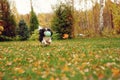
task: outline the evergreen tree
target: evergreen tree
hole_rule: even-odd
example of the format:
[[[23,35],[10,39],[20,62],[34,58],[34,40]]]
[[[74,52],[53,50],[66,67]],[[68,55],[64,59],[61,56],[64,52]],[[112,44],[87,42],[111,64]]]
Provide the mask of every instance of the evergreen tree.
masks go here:
[[[33,8],[32,6],[31,11],[30,16],[31,14],[30,19],[30,33],[32,34],[33,33],[35,29],[37,29],[39,25],[37,17],[33,9]]]
[[[70,5],[64,4],[61,3],[56,9],[55,12],[55,16],[54,17],[51,25],[54,31],[55,29],[56,33],[58,33],[60,39],[62,39],[64,35],[64,34],[68,34],[70,39],[71,37],[72,39],[72,34],[73,20],[72,7]]]
[[[16,30],[15,32],[16,28],[16,24],[13,14],[11,14],[10,6],[8,0],[0,0],[0,6],[1,4],[0,11],[2,13],[0,13],[2,17],[0,18],[3,22],[4,31],[3,31],[2,35],[4,36],[11,37],[15,37],[16,33],[15,34]]]
[[[29,37],[29,31],[28,27],[25,22],[24,20],[20,20],[18,29],[17,33],[18,31],[18,35],[20,39],[21,40],[27,40]]]

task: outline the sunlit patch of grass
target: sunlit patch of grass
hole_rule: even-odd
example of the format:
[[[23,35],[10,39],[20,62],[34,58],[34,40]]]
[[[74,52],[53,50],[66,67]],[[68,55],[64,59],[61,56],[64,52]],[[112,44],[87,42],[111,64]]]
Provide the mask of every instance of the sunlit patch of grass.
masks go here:
[[[21,41],[13,42],[0,42],[0,79],[5,80],[12,80],[16,79],[27,80],[85,80],[89,79],[94,80],[104,80],[109,79],[116,80],[120,79],[120,38],[81,38],[81,39],[61,40],[55,40],[50,46],[46,47],[41,47],[40,43],[37,41],[27,41],[19,42]]]

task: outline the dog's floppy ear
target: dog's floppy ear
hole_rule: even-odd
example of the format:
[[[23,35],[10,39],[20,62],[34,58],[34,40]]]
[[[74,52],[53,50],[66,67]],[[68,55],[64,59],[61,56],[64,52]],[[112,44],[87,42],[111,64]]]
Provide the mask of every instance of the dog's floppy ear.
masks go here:
[[[41,29],[39,31],[39,41],[41,42],[43,39],[44,35],[44,31],[45,30]]]
[[[40,35],[44,36],[44,29],[40,29],[39,32]]]
[[[52,37],[53,33],[51,30],[51,35]]]

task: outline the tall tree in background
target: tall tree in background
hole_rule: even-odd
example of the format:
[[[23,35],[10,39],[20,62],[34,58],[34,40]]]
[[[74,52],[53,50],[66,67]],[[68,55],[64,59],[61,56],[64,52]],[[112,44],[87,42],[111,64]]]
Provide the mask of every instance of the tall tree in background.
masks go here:
[[[105,29],[109,30],[107,31],[109,32],[113,31],[114,28],[113,17],[111,6],[112,3],[114,3],[110,0],[107,0],[105,3],[104,12],[103,17],[104,15],[104,23]]]
[[[84,4],[85,2],[84,7],[86,9],[85,12],[85,22],[86,22],[84,27],[87,29],[89,27],[88,20],[88,9],[87,11],[88,7],[88,0],[84,0]]]
[[[104,21],[103,16],[104,4],[104,0],[100,0],[100,20],[99,24],[100,22],[99,27],[99,34],[102,35],[103,27],[104,29],[104,23],[103,25]]]
[[[37,17],[33,9],[32,2],[32,0],[30,0],[31,4],[31,8],[30,17],[30,34],[32,34],[34,30],[38,28],[39,24]]]
[[[55,15],[52,22],[52,25],[51,25],[53,29],[54,30],[59,34],[59,38],[63,38],[64,34],[68,34],[69,36],[69,38],[73,38],[73,22],[74,18],[73,20],[72,8],[71,5],[61,3],[56,9],[55,11]]]
[[[114,27],[115,33],[120,34],[120,3],[117,3],[117,0],[114,1],[116,2],[112,4],[112,11],[113,17]]]
[[[11,13],[10,6],[8,0],[0,0],[0,9],[1,13],[0,16],[1,14],[1,19],[3,22],[4,31],[3,31],[2,35],[5,36],[10,37],[14,37],[16,34],[16,30],[15,32],[16,28],[16,23],[14,17],[13,13],[12,15]]]
[[[72,38],[75,38],[75,30],[77,30],[75,29],[75,25],[74,25],[75,22],[74,22],[74,20],[73,20],[73,25],[72,25],[72,33],[71,34],[72,34]],[[71,0],[71,4],[72,4],[72,12],[73,12],[72,16],[73,15],[73,17],[74,17],[74,0]],[[73,19],[74,19],[74,18]]]
[[[14,0],[9,0],[10,4],[11,14],[13,14],[16,22],[18,24],[20,20],[20,15],[17,10],[16,5]]]

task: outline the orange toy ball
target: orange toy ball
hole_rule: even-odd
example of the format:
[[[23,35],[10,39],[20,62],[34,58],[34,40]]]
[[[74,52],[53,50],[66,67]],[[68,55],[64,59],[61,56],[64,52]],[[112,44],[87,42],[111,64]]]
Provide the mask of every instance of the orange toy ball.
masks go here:
[[[63,39],[67,39],[69,36],[68,34],[63,34]]]

